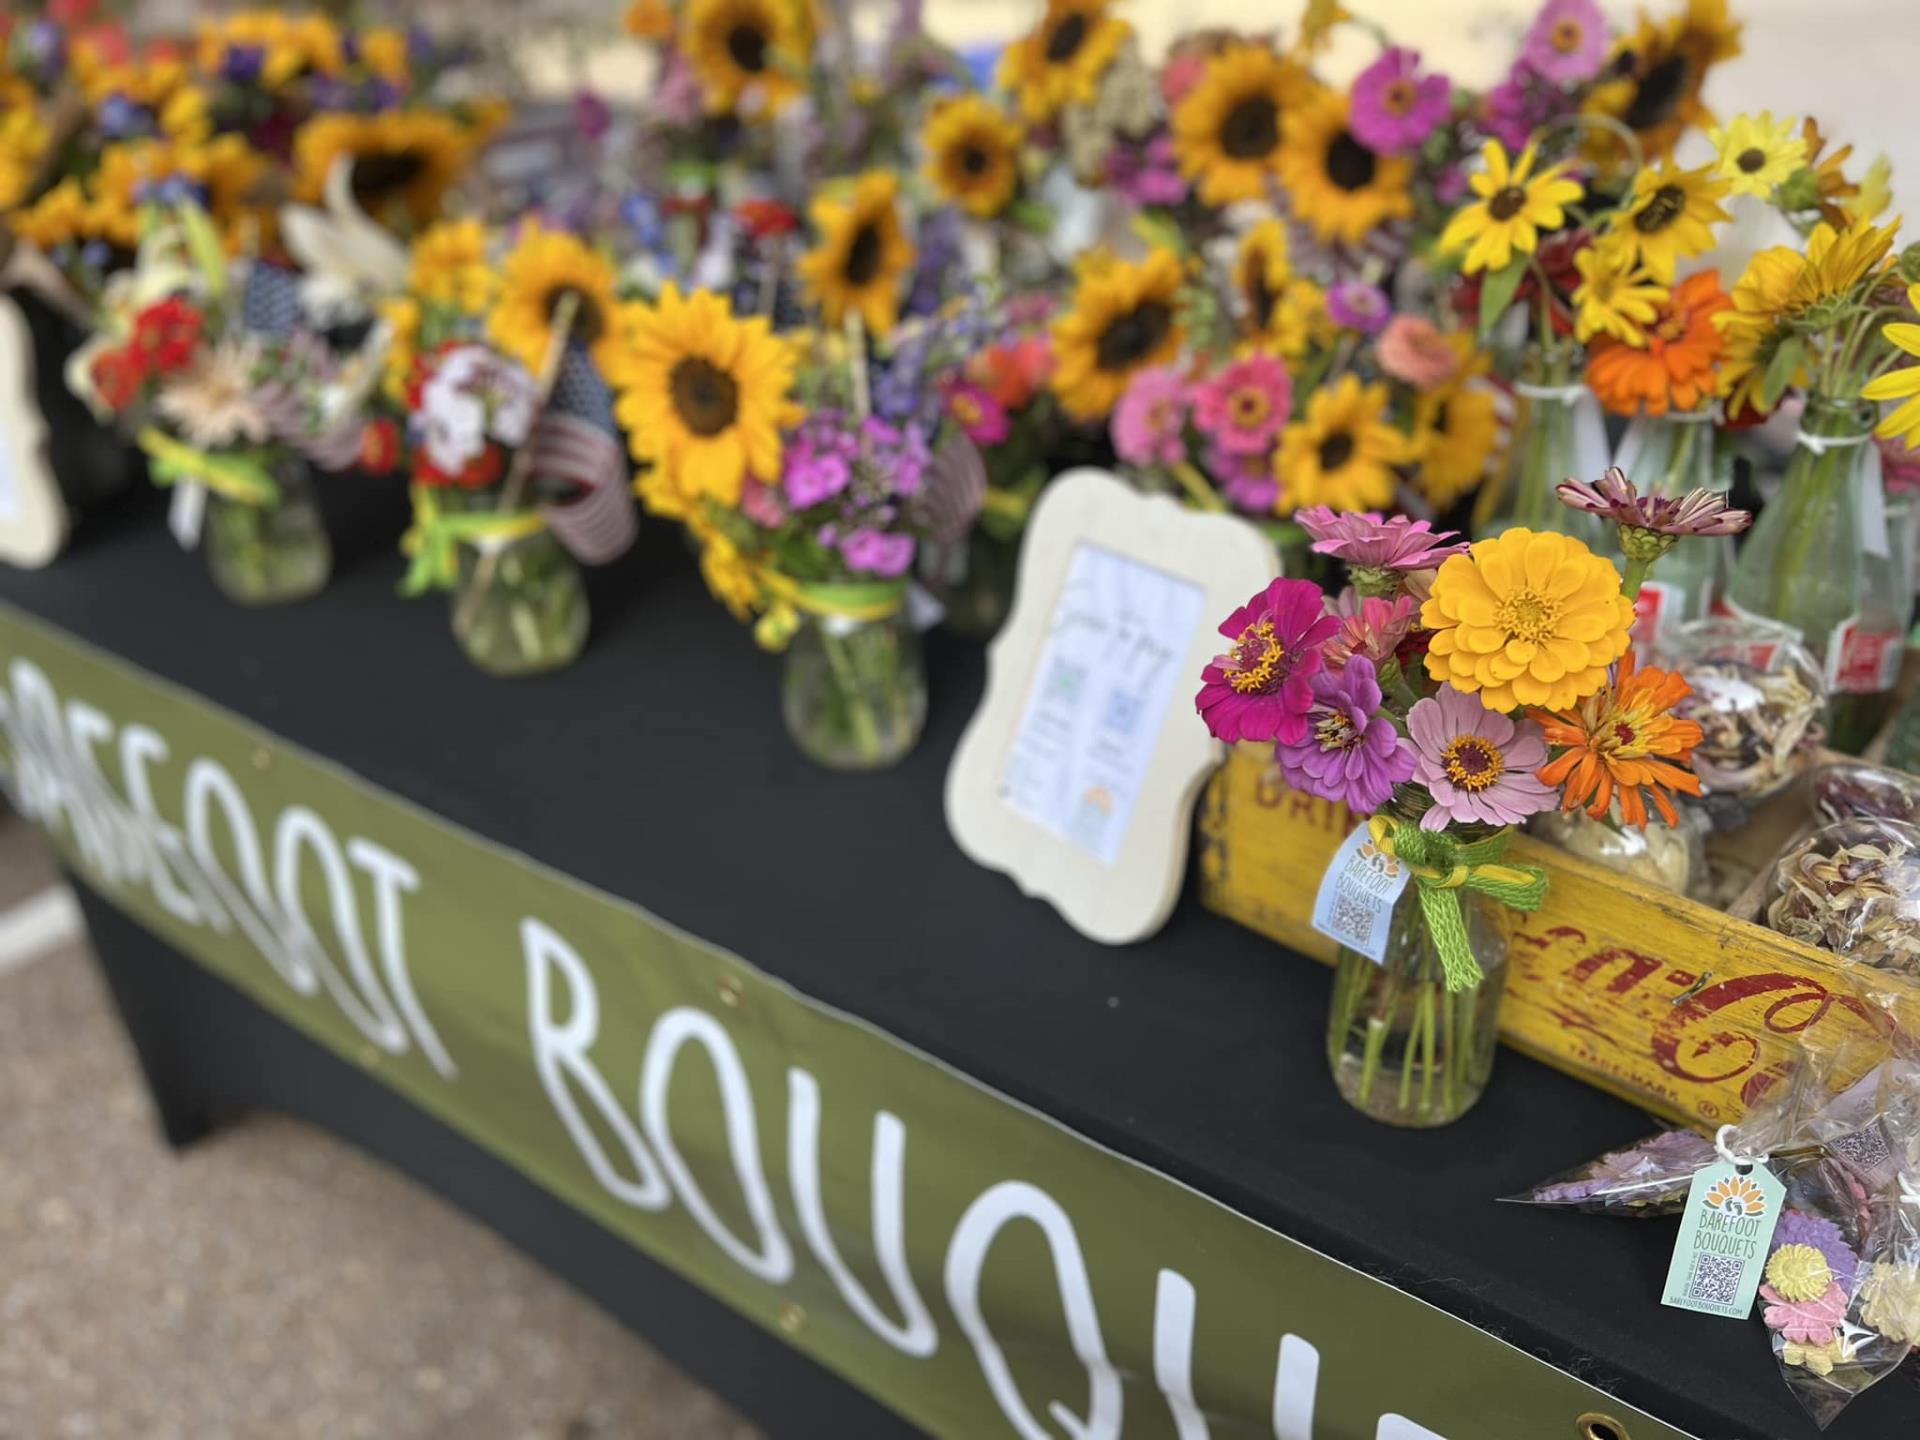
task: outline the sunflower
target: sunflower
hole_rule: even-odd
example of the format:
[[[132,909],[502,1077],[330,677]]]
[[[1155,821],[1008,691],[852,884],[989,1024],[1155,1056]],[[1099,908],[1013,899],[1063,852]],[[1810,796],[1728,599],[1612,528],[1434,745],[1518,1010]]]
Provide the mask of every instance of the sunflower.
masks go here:
[[[1900,400],[1904,402],[1884,416],[1875,432],[1884,437],[1901,439],[1910,449],[1920,444],[1920,365],[1909,365],[1877,377],[1862,388],[1862,398],[1874,401]],[[1906,322],[1896,322],[1885,326],[1882,333],[1887,343],[1909,356],[1920,357],[1920,325]],[[1908,289],[1908,304],[1920,309],[1920,284]]]
[[[1014,94],[1023,115],[1033,124],[1051,123],[1066,104],[1093,105],[1100,80],[1133,32],[1131,25],[1108,14],[1109,0],[1048,0],[1046,12],[1033,30],[1005,49],[996,76],[1001,87]]]
[[[1613,119],[1635,132],[1647,157],[1667,156],[1686,129],[1712,124],[1712,113],[1701,100],[1701,88],[1712,65],[1741,54],[1740,27],[1728,14],[1727,0],[1690,0],[1684,13],[1656,23],[1642,10],[1636,30],[1617,41],[1613,56],[1589,96],[1586,109]]]
[[[1357,243],[1382,222],[1413,215],[1414,203],[1409,187],[1414,165],[1410,157],[1378,155],[1360,143],[1348,129],[1349,100],[1345,95],[1323,89],[1288,113],[1279,167],[1295,211],[1323,242]]]
[[[704,496],[730,508],[738,504],[743,481],[749,474],[768,485],[779,480],[782,454],[781,429],[799,422],[803,411],[788,398],[796,369],[791,348],[772,332],[766,317],[736,318],[727,299],[704,289],[685,295],[669,281],[656,303],[626,305],[615,319],[616,348],[605,370],[618,395],[615,414],[628,434],[635,459],[652,464],[659,482],[682,496]]]
[[[1639,171],[1626,201],[1609,218],[1608,242],[1615,244],[1658,283],[1670,283],[1680,259],[1701,255],[1714,246],[1713,225],[1731,219],[1719,202],[1729,191],[1726,183],[1713,177],[1708,167],[1680,171],[1666,161]]]
[[[28,191],[38,174],[42,155],[51,141],[51,131],[40,115],[33,94],[22,84],[9,84],[9,77],[0,76],[0,210],[9,209],[28,198]]]
[[[407,408],[408,389],[418,354],[422,320],[422,310],[419,301],[409,296],[398,296],[379,301],[376,312],[387,327],[388,340],[383,363],[382,393],[395,405],[403,409]]]
[[[680,38],[681,46],[702,89],[709,113],[732,113],[750,93],[764,103],[767,112],[777,114],[802,93],[807,55],[799,5],[783,0],[693,0],[686,10]]]
[[[796,265],[808,295],[819,305],[828,326],[840,327],[849,311],[860,314],[870,335],[883,336],[894,327],[900,303],[900,279],[913,265],[916,251],[906,232],[898,208],[898,177],[887,171],[871,170],[858,177],[845,199],[823,194],[814,199],[808,214],[819,240]]]
[[[1270,218],[1253,225],[1240,239],[1234,265],[1234,283],[1244,308],[1243,325],[1256,340],[1265,336],[1292,272],[1289,236],[1284,222]]]
[[[1522,704],[1561,709],[1604,689],[1611,665],[1626,651],[1636,609],[1622,594],[1619,570],[1571,536],[1515,528],[1473,545],[1469,554],[1453,556],[1442,564],[1421,611],[1421,623],[1434,632],[1426,664],[1432,678],[1479,697],[1488,709],[1507,714]]]
[[[571,234],[543,229],[537,220],[529,219],[501,269],[499,299],[488,320],[488,338],[502,352],[518,360],[532,373],[540,376],[554,338],[553,322],[560,305],[570,296],[576,303],[569,337],[585,345],[604,374],[616,353],[615,316],[615,273],[611,261]]]
[[[1265,197],[1281,163],[1283,116],[1304,93],[1306,79],[1300,68],[1263,45],[1238,42],[1209,58],[1201,75],[1181,99],[1172,116],[1173,139],[1181,173],[1194,182],[1201,202],[1214,207]]]
[[[408,290],[423,301],[452,307],[469,316],[484,313],[491,305],[500,284],[488,257],[488,231],[479,220],[465,219],[439,222],[424,232],[412,245]]]
[[[1443,254],[1466,250],[1461,266],[1465,273],[1503,269],[1515,254],[1530,255],[1538,248],[1540,232],[1556,230],[1565,220],[1564,207],[1581,196],[1582,186],[1565,175],[1563,166],[1553,165],[1534,176],[1535,148],[1529,145],[1514,162],[1498,140],[1488,139],[1483,147],[1482,168],[1468,182],[1479,199],[1456,211],[1440,237],[1439,246]]]
[[[1304,416],[1284,430],[1275,458],[1275,473],[1280,489],[1276,507],[1282,514],[1313,505],[1326,505],[1337,511],[1383,510],[1393,502],[1396,466],[1414,458],[1407,438],[1387,421],[1391,395],[1383,384],[1364,384],[1349,372],[1331,386],[1322,386],[1311,394]]]
[[[1563,789],[1563,807],[1570,810],[1587,803],[1590,817],[1604,819],[1617,798],[1623,823],[1642,828],[1648,823],[1647,796],[1668,825],[1678,824],[1668,791],[1699,795],[1700,781],[1690,768],[1693,748],[1703,739],[1700,723],[1673,715],[1674,708],[1693,692],[1684,677],[1651,666],[1636,671],[1634,654],[1629,649],[1620,660],[1616,679],[1571,711],[1530,710],[1531,717],[1541,724],[1550,745],[1566,749],[1537,773],[1541,782]]]
[[[1141,262],[1123,262],[1104,252],[1093,252],[1078,262],[1072,308],[1055,320],[1051,330],[1055,361],[1050,383],[1067,414],[1084,423],[1104,420],[1136,371],[1172,360],[1183,340],[1178,311],[1184,268],[1174,251],[1157,247]]]
[[[1827,154],[1825,139],[1816,120],[1810,117],[1803,122],[1802,137],[1806,148],[1805,169],[1791,177],[1787,195],[1782,196],[1783,203],[1791,198],[1790,209],[1818,209],[1828,224],[1843,227],[1850,219],[1844,206],[1860,194],[1860,186],[1847,179],[1843,168],[1854,149],[1850,143]],[[1792,193],[1804,189],[1804,195]]]
[[[1639,345],[1605,337],[1595,341],[1589,353],[1586,383],[1607,409],[1624,416],[1698,410],[1718,389],[1717,363],[1724,348],[1724,338],[1712,319],[1733,304],[1713,269],[1694,273],[1674,287],[1658,314],[1648,323]]]
[[[396,110],[367,115],[327,111],[302,124],[294,140],[295,198],[312,205],[322,201],[328,176],[341,158],[351,161],[351,188],[355,202],[373,218],[391,226],[398,215],[415,228],[422,228],[438,216],[445,196],[467,165],[471,148],[469,137],[451,116],[430,110]]]
[[[940,198],[983,220],[999,215],[1011,203],[1020,186],[1019,152],[1022,139],[1022,127],[981,94],[971,92],[937,103],[930,111],[921,136],[927,156],[923,173]]]
[[[1667,288],[1654,283],[1644,271],[1633,269],[1624,248],[1614,245],[1592,245],[1576,253],[1574,263],[1582,279],[1571,295],[1576,308],[1575,337],[1584,344],[1604,335],[1629,346],[1644,343],[1643,327],[1651,322],[1667,298]]]
[[[1764,111],[1754,115],[1742,114],[1733,118],[1724,129],[1715,126],[1708,134],[1718,154],[1714,175],[1727,183],[1731,194],[1770,198],[1776,188],[1802,167],[1807,155],[1807,143],[1789,118],[1776,122],[1770,113]]]
[[[1462,372],[1451,383],[1421,394],[1415,402],[1413,447],[1419,458],[1414,483],[1436,513],[1443,513],[1479,486],[1487,472],[1500,436],[1496,400],[1484,386],[1473,383],[1470,375]]]

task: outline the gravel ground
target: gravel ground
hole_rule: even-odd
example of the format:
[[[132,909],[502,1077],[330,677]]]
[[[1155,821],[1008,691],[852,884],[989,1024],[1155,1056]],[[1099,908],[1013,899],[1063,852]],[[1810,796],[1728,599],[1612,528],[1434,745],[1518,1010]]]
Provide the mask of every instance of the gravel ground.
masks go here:
[[[758,1433],[587,1302],[434,1197],[317,1131],[273,1117],[252,1118],[177,1156],[159,1141],[137,1070],[83,941],[11,969],[0,956],[0,1440],[307,1440],[523,1440],[746,1440]],[[0,825],[0,912],[53,882],[32,834],[11,820]]]

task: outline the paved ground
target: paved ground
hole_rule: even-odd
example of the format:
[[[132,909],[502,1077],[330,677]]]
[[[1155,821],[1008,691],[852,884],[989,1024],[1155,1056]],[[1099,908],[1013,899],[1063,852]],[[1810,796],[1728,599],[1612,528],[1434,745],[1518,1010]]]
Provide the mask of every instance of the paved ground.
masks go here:
[[[177,1157],[158,1141],[139,1076],[83,942],[68,941],[21,965],[0,951],[0,1440],[346,1440],[749,1440],[757,1432],[588,1303],[430,1195],[320,1133],[281,1119],[251,1119]],[[0,941],[22,902],[53,882],[34,836],[9,819],[0,823]]]

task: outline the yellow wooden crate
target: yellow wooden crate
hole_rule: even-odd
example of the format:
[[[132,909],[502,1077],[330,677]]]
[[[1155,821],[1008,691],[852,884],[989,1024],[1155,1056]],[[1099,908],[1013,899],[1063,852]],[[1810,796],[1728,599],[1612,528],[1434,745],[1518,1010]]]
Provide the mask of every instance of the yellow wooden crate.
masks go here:
[[[1895,1016],[1908,1033],[1920,1034],[1920,990],[1877,971],[1851,970],[1820,950],[1521,836],[1510,855],[1549,870],[1548,901],[1533,915],[1516,916],[1501,1034],[1506,1044],[1675,1121],[1705,1128],[1735,1120],[1788,1071],[1801,1043],[1837,1050],[1888,1032]],[[1266,754],[1241,746],[1216,776],[1203,798],[1199,827],[1203,903],[1322,962],[1332,963],[1336,947],[1309,924],[1318,883],[1335,850],[1356,822],[1344,806],[1289,790],[1271,771]],[[1727,845],[1756,867],[1764,863],[1808,816],[1803,786],[1774,801]]]

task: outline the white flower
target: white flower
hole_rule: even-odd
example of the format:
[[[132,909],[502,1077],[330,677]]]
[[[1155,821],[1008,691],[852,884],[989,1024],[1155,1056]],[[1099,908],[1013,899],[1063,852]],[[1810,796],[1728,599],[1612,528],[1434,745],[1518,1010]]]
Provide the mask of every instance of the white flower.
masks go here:
[[[265,444],[273,430],[255,395],[254,371],[258,358],[256,346],[228,339],[213,347],[204,347],[187,369],[164,381],[155,400],[159,413],[174,424],[182,440],[200,450],[220,450],[243,444]]]

